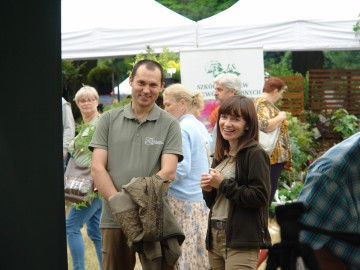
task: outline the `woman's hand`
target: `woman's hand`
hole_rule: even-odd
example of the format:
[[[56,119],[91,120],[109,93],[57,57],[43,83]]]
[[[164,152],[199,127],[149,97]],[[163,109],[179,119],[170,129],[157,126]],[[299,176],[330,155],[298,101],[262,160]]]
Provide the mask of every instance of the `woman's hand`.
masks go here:
[[[209,192],[214,188],[218,189],[220,185],[220,184],[224,179],[223,175],[218,171],[215,169],[210,168],[210,173],[203,173],[201,176],[201,180],[200,185],[203,190]]]
[[[216,169],[210,168],[210,178],[209,185],[213,187],[218,189],[220,185],[220,184],[224,179],[223,175],[218,171]]]
[[[209,192],[213,189],[212,188],[209,184],[210,180],[210,176],[211,177],[209,173],[203,173],[201,176],[200,187],[201,185],[202,190],[207,191],[205,192]]]
[[[286,112],[284,111],[280,111],[277,117],[278,117],[280,121],[280,125],[285,119],[286,121]]]

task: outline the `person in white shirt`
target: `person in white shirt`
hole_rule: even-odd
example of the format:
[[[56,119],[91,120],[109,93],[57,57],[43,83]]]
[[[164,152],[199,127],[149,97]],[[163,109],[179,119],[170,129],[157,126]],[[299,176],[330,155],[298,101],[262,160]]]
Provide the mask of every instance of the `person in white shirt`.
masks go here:
[[[68,150],[68,147],[75,135],[75,123],[74,118],[72,112],[70,103],[68,102],[62,97],[62,113],[63,133],[63,154],[64,168],[65,168]]]

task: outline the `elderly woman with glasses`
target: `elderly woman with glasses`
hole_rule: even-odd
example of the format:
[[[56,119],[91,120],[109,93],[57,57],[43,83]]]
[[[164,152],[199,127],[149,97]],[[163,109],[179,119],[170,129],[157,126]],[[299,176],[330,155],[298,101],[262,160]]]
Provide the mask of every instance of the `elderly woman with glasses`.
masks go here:
[[[83,202],[81,203],[73,203],[66,219],[66,228],[68,244],[72,258],[73,270],[85,270],[85,253],[84,242],[80,231],[86,223],[88,237],[93,241],[99,263],[99,269],[102,269],[101,233],[99,225],[102,208],[102,202],[95,188],[92,194],[93,198],[91,204]],[[95,88],[88,86],[83,86],[76,94],[74,99],[81,113],[83,122],[81,126],[78,134],[71,142],[69,146],[69,152],[71,156],[67,168],[65,172],[65,176],[80,176],[89,179],[91,178],[90,172],[90,168],[92,161],[92,153],[88,148],[90,143],[100,116],[97,108],[99,96]]]

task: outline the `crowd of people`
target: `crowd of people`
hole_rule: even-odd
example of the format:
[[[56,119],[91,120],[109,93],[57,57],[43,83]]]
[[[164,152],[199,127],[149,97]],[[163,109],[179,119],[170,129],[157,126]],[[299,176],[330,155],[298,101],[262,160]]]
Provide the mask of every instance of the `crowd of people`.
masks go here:
[[[94,180],[93,192],[100,194],[88,206],[79,208],[72,206],[66,218],[67,239],[72,258],[74,270],[85,270],[84,247],[80,230],[86,224],[87,232],[95,247],[100,269],[114,270],[135,268],[137,252],[143,270],[174,269],[182,270],[199,269],[257,269],[260,250],[270,248],[272,243],[269,231],[269,207],[273,199],[281,172],[292,168],[292,152],[286,114],[275,105],[286,90],[286,83],[275,76],[265,79],[262,95],[253,100],[241,94],[241,82],[238,76],[226,73],[218,75],[214,81],[214,95],[219,105],[215,127],[210,134],[198,117],[204,105],[204,100],[200,92],[192,92],[181,84],[173,84],[164,88],[164,73],[160,64],[152,60],[141,60],[134,65],[129,81],[132,91],[131,103],[99,115],[97,108],[99,98],[95,88],[84,85],[75,95],[75,102],[81,112],[83,127],[74,137],[73,119],[66,107],[68,103],[63,99],[64,161],[68,160],[64,175],[78,173],[85,174]],[[318,205],[313,212],[302,219],[306,223],[336,230],[342,224],[346,223],[345,231],[359,231],[359,134],[332,150],[310,168],[307,180],[299,200]],[[314,249],[324,249],[354,270],[359,265],[359,249],[325,238],[304,234],[301,240],[311,244]],[[280,129],[274,150],[269,154],[259,144],[259,131],[270,132]],[[321,212],[326,200],[333,202],[326,212]],[[161,93],[163,100],[163,109],[156,102]],[[330,193],[324,181],[334,182]],[[350,206],[351,216],[346,218],[346,211]],[[339,218],[335,221],[331,213],[336,213]],[[338,153],[342,153],[347,159],[343,161]]]

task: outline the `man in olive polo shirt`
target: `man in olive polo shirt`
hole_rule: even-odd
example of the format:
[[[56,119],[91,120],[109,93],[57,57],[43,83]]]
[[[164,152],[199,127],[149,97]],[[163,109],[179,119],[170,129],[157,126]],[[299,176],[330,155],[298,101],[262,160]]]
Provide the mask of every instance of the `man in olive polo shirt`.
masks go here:
[[[100,225],[102,233],[103,257],[103,269],[134,269],[136,261],[135,252],[128,247],[126,238],[113,215],[108,202],[109,198],[121,190],[122,186],[130,182],[133,177],[144,177],[156,174],[163,179],[171,180],[175,179],[177,163],[183,159],[181,144],[182,140],[180,127],[178,121],[159,107],[155,103],[164,86],[163,68],[157,62],[150,60],[143,60],[134,65],[129,81],[132,88],[132,102],[124,107],[117,108],[104,113],[98,124],[90,146],[93,150],[92,175],[95,185],[104,198],[103,203],[103,211]],[[162,265],[160,269],[168,269]]]

